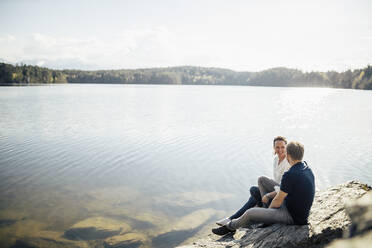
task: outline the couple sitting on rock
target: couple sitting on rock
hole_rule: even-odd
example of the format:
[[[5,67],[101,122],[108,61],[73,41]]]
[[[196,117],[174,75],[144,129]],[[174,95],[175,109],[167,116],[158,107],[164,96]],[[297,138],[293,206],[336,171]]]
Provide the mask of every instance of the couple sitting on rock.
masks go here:
[[[266,225],[278,223],[301,225],[307,224],[307,219],[314,199],[315,189],[314,175],[305,161],[302,161],[304,153],[304,146],[298,142],[290,142],[289,145],[284,137],[279,136],[274,139],[273,143],[275,152],[274,163],[274,180],[263,176],[258,179],[258,187],[254,186],[250,189],[251,196],[246,204],[232,216],[216,222],[216,224],[222,227],[212,229],[213,234],[224,235],[234,231],[239,228],[255,223],[262,223]]]

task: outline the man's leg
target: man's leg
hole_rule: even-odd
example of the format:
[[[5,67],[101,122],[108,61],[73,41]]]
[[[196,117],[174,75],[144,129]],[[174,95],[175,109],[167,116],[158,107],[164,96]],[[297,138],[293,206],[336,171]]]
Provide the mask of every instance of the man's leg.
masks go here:
[[[283,203],[280,208],[276,209],[256,208],[252,208],[248,210],[239,218],[231,221],[227,226],[231,230],[235,230],[241,227],[247,226],[248,224],[257,223],[261,223],[268,224],[277,223],[292,224],[294,223],[292,218],[285,206]]]
[[[274,191],[275,190],[274,186],[279,186],[279,184],[272,179],[269,178],[265,176],[262,176],[258,178],[258,186],[262,197],[266,194]]]

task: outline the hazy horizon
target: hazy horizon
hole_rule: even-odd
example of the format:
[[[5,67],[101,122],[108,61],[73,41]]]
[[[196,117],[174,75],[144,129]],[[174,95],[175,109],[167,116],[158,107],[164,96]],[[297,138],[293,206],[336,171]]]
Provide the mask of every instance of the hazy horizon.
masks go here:
[[[135,2],[110,0],[106,1],[90,0],[73,1],[17,0],[2,0],[0,4],[0,60],[9,63],[22,63],[42,66],[53,69],[99,70],[118,69],[138,69],[183,66],[193,66],[222,68],[237,71],[257,72],[272,68],[283,67],[305,71],[343,71],[363,68],[372,63],[372,15],[372,2],[365,0],[319,1],[303,2],[291,0],[277,1],[250,1],[236,0],[228,3],[224,1],[187,1],[183,0],[154,2],[144,0]]]
[[[242,72],[255,73],[273,69],[283,68],[293,70],[299,70],[304,73],[313,72],[320,72],[335,71],[337,70],[326,70],[322,71],[308,70],[308,71],[295,68],[280,66],[273,67],[267,68],[260,70],[251,71],[243,70],[236,70],[229,68],[220,67],[208,66],[186,65],[165,66],[151,67],[126,68],[119,68],[113,69],[107,68],[103,69],[97,68],[99,69],[90,69],[68,68],[56,68],[40,65],[29,63],[24,63],[23,61],[19,62],[11,62],[5,61],[0,58],[0,63],[12,64],[14,66],[26,65],[27,66],[38,66],[44,68],[55,70],[70,70],[93,71],[99,71],[122,70],[137,70],[160,69],[170,68],[183,67],[194,67],[219,69],[226,70],[230,70],[236,72]],[[371,66],[371,64],[367,64],[364,66],[362,66],[358,68],[349,68],[352,70],[356,70],[365,68],[369,66]],[[342,73],[350,69],[346,69],[344,70],[340,70],[336,72],[338,72]]]

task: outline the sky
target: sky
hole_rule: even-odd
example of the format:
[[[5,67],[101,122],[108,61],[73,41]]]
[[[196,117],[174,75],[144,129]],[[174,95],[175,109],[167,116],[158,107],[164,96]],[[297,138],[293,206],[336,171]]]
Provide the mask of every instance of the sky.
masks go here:
[[[240,71],[259,71],[275,67],[285,67],[299,69],[305,71],[326,71],[330,70],[343,71],[350,69],[363,68],[372,63],[372,0],[313,0],[309,1],[295,0],[160,0],[101,0],[0,0],[0,61],[11,63],[26,63],[58,69],[83,69],[87,70],[162,67],[187,65],[196,66],[225,68]]]

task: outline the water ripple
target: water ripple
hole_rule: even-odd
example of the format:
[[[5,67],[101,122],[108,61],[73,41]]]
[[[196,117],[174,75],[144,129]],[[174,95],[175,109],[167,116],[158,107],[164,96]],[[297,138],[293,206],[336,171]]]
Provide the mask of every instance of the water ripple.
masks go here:
[[[353,179],[372,184],[372,156],[370,147],[372,119],[371,92],[319,89],[315,90],[303,89],[243,87],[210,87],[126,86],[121,87],[74,85],[75,86],[19,89],[12,88],[0,92],[0,194],[12,193],[16,195],[19,190],[35,189],[40,195],[45,190],[68,187],[71,192],[80,192],[84,186],[88,189],[95,188],[126,187],[139,194],[138,212],[144,205],[153,208],[150,197],[182,192],[206,191],[228,193],[235,196],[232,202],[244,202],[249,192],[249,187],[256,184],[259,175],[272,175],[272,138],[277,135],[288,136],[288,140],[299,140],[305,144],[305,156],[316,174],[317,187],[322,188]],[[231,211],[231,202],[220,202],[214,207]],[[41,201],[40,196],[29,194],[24,201]],[[19,96],[4,97],[15,90],[23,93]],[[295,104],[303,96],[304,102]],[[181,206],[176,212],[184,211]],[[174,214],[170,208],[168,214]],[[15,201],[11,204],[21,204]]]

